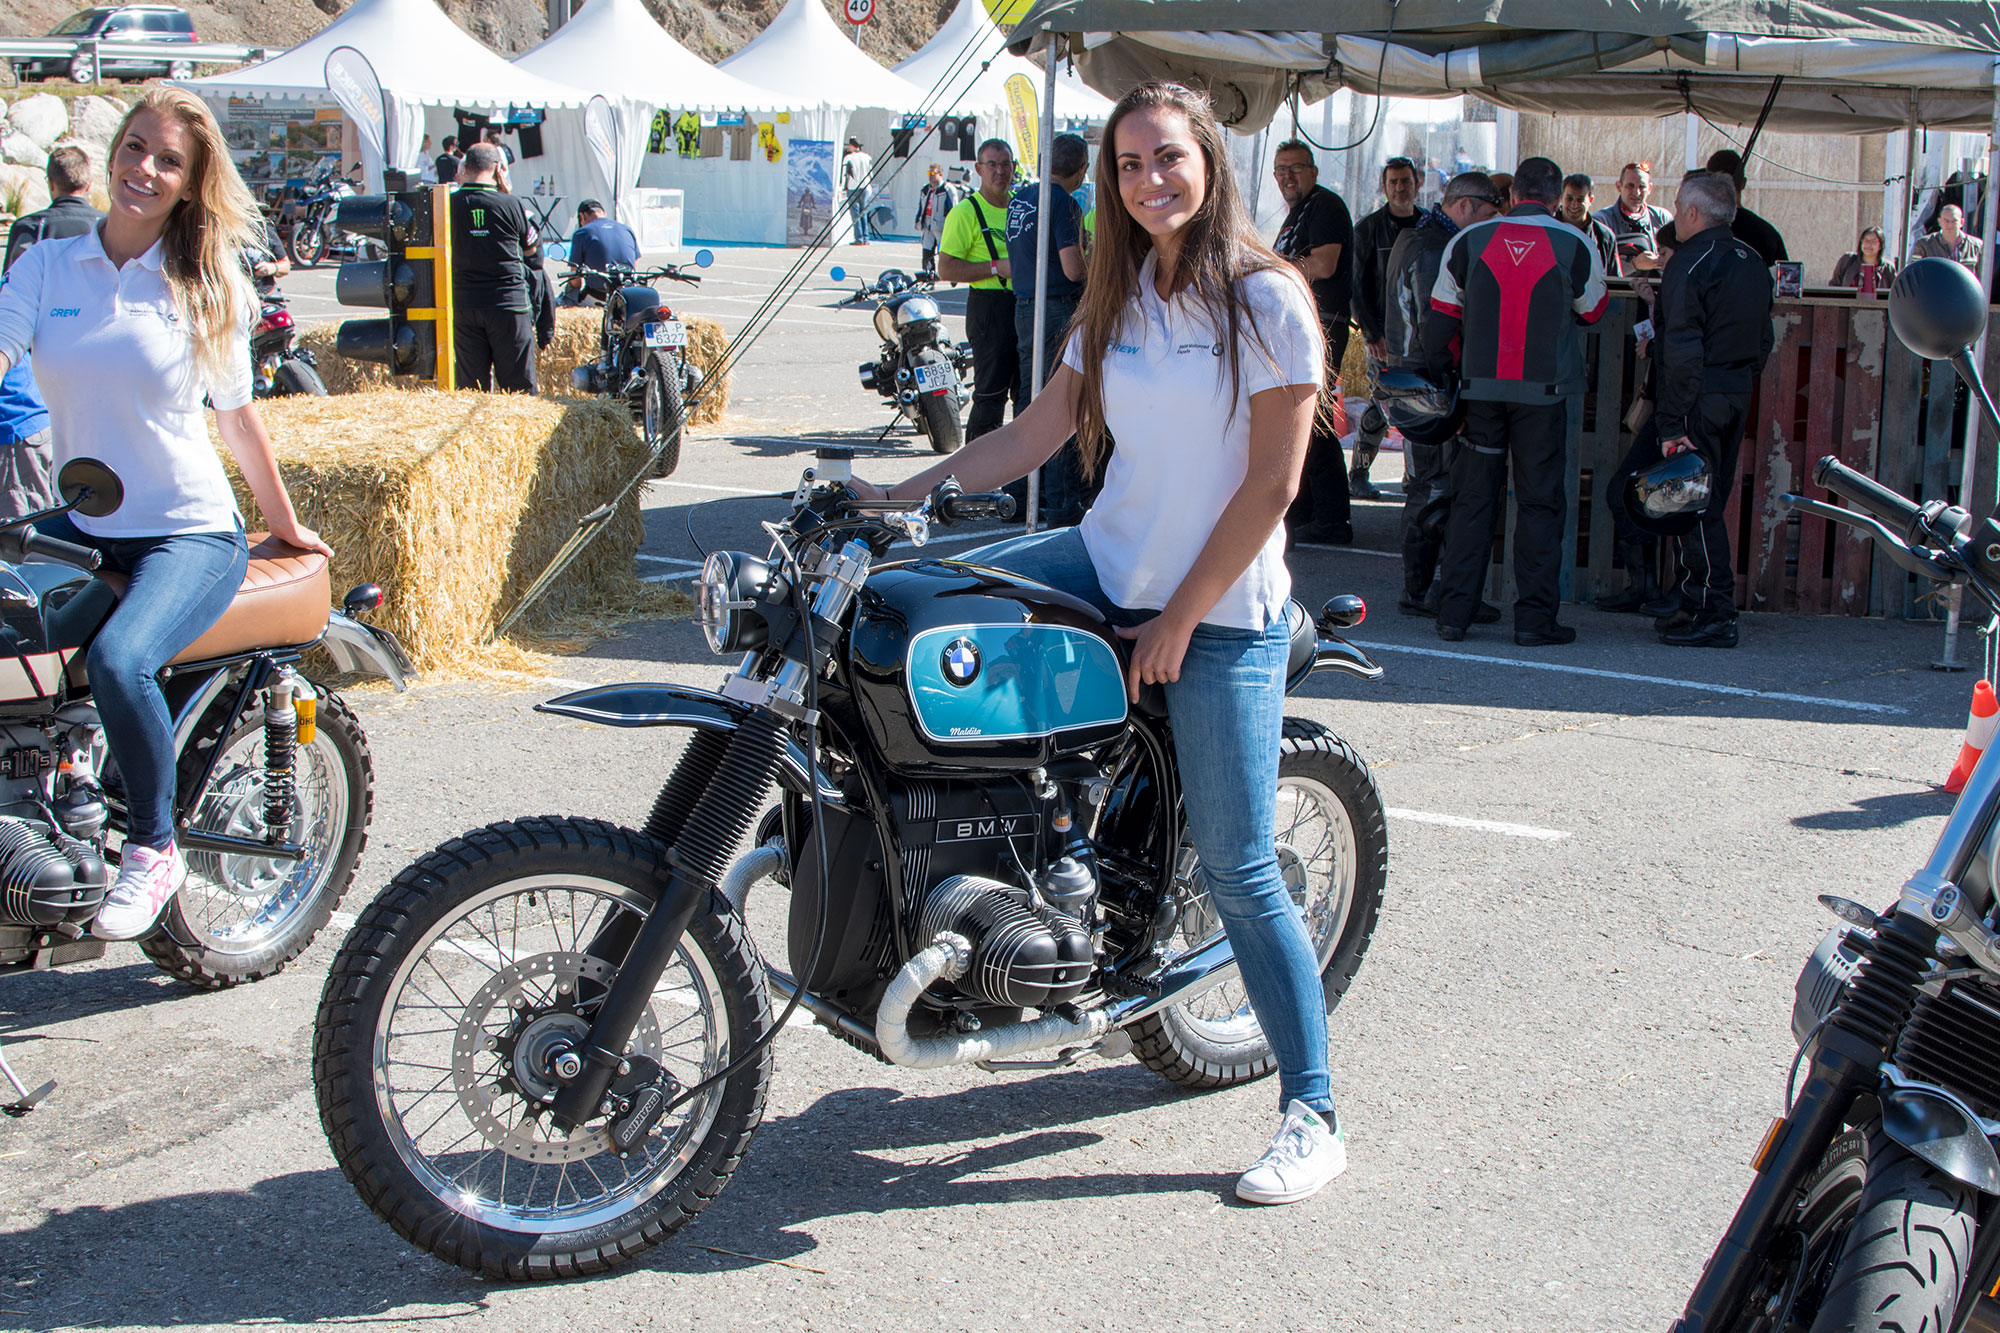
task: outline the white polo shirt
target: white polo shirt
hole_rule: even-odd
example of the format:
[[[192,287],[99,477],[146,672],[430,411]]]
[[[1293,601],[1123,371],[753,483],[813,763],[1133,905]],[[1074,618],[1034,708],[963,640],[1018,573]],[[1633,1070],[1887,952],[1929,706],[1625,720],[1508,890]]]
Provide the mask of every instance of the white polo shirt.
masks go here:
[[[197,372],[192,343],[163,274],[161,244],[120,268],[113,267],[95,230],[80,236],[38,242],[19,259],[0,286],[0,353],[15,363],[32,347],[37,382],[50,410],[55,463],[81,456],[98,458],[116,470],[125,488],[121,509],[101,520],[73,514],[77,527],[92,535],[119,538],[233,530],[239,520],[233,493],[207,431],[204,395],[220,410],[236,409],[252,401],[246,309],[234,337],[243,347],[226,379],[214,383]]]
[[[1149,255],[1140,272],[1138,301],[1104,355],[1103,390],[1107,427],[1115,441],[1102,492],[1079,527],[1103,589],[1115,604],[1132,609],[1163,609],[1192,567],[1220,517],[1247,475],[1251,395],[1279,386],[1322,384],[1324,372],[1316,310],[1303,282],[1290,267],[1251,274],[1238,283],[1257,330],[1244,321],[1238,333],[1240,380],[1232,397],[1229,363],[1208,313],[1184,293],[1164,302],[1155,291],[1156,257]],[[1203,621],[1232,628],[1262,629],[1281,614],[1290,591],[1282,523]],[[1080,332],[1070,338],[1064,363],[1079,371]]]

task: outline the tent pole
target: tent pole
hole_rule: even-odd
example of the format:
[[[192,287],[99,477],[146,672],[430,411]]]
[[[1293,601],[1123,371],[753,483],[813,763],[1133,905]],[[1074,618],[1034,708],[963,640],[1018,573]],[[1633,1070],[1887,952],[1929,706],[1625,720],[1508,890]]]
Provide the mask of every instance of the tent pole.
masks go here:
[[[1985,496],[1974,497],[1982,420],[1977,404],[1968,395],[1962,443],[1963,460],[1959,504],[1976,518],[1992,514],[1995,502]],[[1932,664],[1933,669],[1956,671],[1966,669],[1957,652],[1963,602],[1963,585],[1953,585],[1950,596],[1943,656]],[[2000,209],[1986,209],[1979,279],[1983,297],[1990,301],[1995,265],[1996,222],[2000,222]],[[1993,119],[1989,137],[1987,170],[1989,186],[2000,171],[2000,61],[1994,67]],[[1983,369],[1986,362],[1987,334],[1984,322],[1972,353],[1972,364]]]
[[[1030,401],[1044,382],[1047,311],[1046,291],[1050,260],[1052,177],[1055,93],[1058,64],[1055,37],[1049,36],[1044,46],[1045,72],[1040,140],[1040,175],[1036,235],[1036,267],[1033,296],[1034,306],[1030,384],[1023,387],[1022,402]],[[1031,533],[1038,529],[1039,469],[1029,473],[1026,530]],[[1049,26],[1045,23],[1042,31],[1047,35]]]

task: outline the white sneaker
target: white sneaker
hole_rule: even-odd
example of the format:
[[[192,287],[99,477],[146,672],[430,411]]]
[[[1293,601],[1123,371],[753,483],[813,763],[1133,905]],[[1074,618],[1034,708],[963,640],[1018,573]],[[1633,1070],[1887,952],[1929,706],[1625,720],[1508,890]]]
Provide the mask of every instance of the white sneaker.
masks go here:
[[[1238,1180],[1236,1194],[1242,1201],[1259,1204],[1285,1204],[1309,1198],[1345,1170],[1347,1163],[1343,1132],[1337,1127],[1330,1128],[1321,1116],[1296,1098],[1287,1108],[1283,1122],[1262,1158]]]
[[[92,925],[92,936],[109,942],[136,939],[149,931],[186,879],[187,866],[176,844],[162,851],[129,843],[123,850],[120,871]]]

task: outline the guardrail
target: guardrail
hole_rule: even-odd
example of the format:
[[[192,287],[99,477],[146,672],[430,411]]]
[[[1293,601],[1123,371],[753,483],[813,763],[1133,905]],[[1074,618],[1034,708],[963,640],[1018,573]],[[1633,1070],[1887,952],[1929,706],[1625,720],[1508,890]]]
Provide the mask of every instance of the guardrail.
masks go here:
[[[227,43],[80,39],[66,38],[36,38],[32,39],[0,39],[0,61],[34,59],[44,60],[88,58],[95,69],[105,60],[189,61],[198,64],[244,64],[257,62],[282,53],[283,48]]]

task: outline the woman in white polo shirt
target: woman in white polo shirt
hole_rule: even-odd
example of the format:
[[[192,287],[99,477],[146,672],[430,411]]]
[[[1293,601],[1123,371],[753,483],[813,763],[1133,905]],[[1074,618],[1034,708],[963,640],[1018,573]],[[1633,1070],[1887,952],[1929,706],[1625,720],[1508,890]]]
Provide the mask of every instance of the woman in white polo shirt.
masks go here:
[[[42,532],[101,550],[105,568],[129,575],[129,589],[86,653],[86,669],[130,811],[119,875],[92,929],[102,939],[132,939],[148,931],[187,874],[172,825],[175,761],[171,721],[156,675],[162,666],[218,620],[241,584],[248,560],[242,522],[205,425],[204,398],[213,404],[220,429],[275,536],[296,546],[332,554],[316,533],[298,523],[251,396],[247,341],[253,298],[238,255],[262,236],[260,214],[232,164],[214,117],[199,99],[173,88],[146,92],[119,128],[108,165],[109,207],[105,221],[87,235],[39,243],[17,262],[0,291],[0,372],[31,349],[52,420],[55,461],[88,455],[109,463],[124,482],[124,503],[106,519],[63,518],[39,525]]]
[[[1015,421],[886,493],[896,501],[915,501],[950,473],[969,490],[988,491],[1033,471],[1074,432],[1087,471],[1097,471],[1115,435],[1102,493],[1079,526],[1016,539],[966,557],[1062,588],[1094,602],[1133,644],[1129,688],[1163,683],[1175,736],[1188,827],[1254,1009],[1279,1065],[1282,1124],[1265,1155],[1237,1183],[1241,1199],[1276,1204],[1308,1197],[1345,1168],[1345,1152],[1330,1092],[1325,1001],[1312,942],[1282,880],[1273,847],[1287,630],[1283,609],[1289,594],[1281,521],[1296,491],[1322,384],[1322,337],[1311,297],[1295,270],[1256,237],[1234,185],[1220,131],[1205,97],[1176,84],[1148,83],[1125,95],[1108,120],[1096,175],[1100,212],[1085,290],[1060,371]],[[856,483],[864,498],[883,498],[880,488]]]

